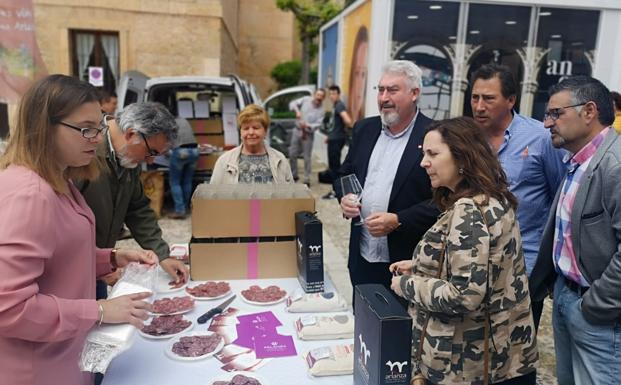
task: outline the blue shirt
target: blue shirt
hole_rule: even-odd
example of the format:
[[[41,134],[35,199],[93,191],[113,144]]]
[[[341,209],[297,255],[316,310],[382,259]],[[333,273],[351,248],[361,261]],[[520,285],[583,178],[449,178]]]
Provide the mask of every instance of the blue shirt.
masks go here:
[[[534,266],[540,245],[541,236],[551,207],[552,202],[566,172],[566,167],[563,162],[565,150],[555,149],[552,145],[550,133],[543,126],[542,122],[514,113],[513,120],[506,130],[503,144],[499,148],[498,157],[507,176],[511,191],[518,199],[517,215],[519,223],[526,266],[529,276]]]
[[[418,111],[406,129],[397,134],[392,134],[387,126],[383,126],[369,160],[369,164],[361,199],[361,219],[377,212],[387,212],[392,188],[399,164],[412,132],[418,115]],[[361,256],[369,262],[390,262],[387,237],[373,237],[364,224],[361,229],[360,246]]]

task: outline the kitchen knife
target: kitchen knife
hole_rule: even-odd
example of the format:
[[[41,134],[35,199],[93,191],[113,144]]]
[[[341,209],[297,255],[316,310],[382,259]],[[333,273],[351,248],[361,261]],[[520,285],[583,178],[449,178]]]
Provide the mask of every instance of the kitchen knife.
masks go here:
[[[233,302],[237,295],[233,295],[232,297],[228,299],[218,306],[213,308],[202,315],[197,319],[198,324],[203,324],[205,323],[214,316],[221,313]]]

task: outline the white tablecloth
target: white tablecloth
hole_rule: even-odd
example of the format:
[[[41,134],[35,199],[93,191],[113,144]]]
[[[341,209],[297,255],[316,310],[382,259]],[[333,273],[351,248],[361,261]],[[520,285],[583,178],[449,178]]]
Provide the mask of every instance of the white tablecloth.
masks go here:
[[[226,372],[219,368],[224,365],[214,357],[193,362],[182,362],[170,359],[165,355],[164,350],[169,339],[159,340],[147,339],[136,333],[132,347],[114,359],[104,377],[103,385],[208,385],[211,379]],[[307,365],[301,354],[310,349],[329,345],[353,343],[353,340],[303,341],[297,338],[293,323],[301,314],[286,313],[284,302],[271,306],[257,306],[249,305],[240,298],[240,292],[253,284],[263,287],[273,284],[278,285],[289,293],[300,288],[297,278],[287,279],[241,280],[230,281],[232,290],[237,296],[231,306],[239,309],[243,312],[254,313],[268,310],[273,312],[283,325],[278,328],[280,334],[293,336],[298,356],[274,358],[255,372],[268,380],[268,385],[301,385],[305,384],[334,385],[353,384],[353,376],[310,377],[307,371]],[[196,301],[196,308],[185,315],[194,321],[205,312],[223,302],[229,297],[211,301]],[[203,325],[195,324],[193,331],[207,330],[209,322]],[[334,291],[332,283],[327,279],[326,291]],[[183,294],[184,292],[158,295],[156,298]],[[191,281],[190,285],[198,284]]]

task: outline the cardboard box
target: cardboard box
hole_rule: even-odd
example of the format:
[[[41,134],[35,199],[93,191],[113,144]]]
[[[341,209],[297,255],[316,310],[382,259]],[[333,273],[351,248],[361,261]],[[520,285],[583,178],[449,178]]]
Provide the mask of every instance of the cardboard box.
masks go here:
[[[404,308],[393,294],[385,286],[378,284],[363,284],[355,287],[354,380],[354,385],[410,385],[411,369],[411,352],[412,320]]]
[[[315,202],[313,196],[305,198],[275,199],[192,199],[192,235],[196,238],[212,238],[258,236],[295,236],[296,232],[295,225],[295,213],[301,211],[315,211]]]
[[[188,120],[192,128],[194,133],[198,135],[201,134],[223,134],[223,123],[221,118],[216,118],[212,119],[194,119]]]
[[[294,240],[288,241],[247,242],[241,243],[199,243],[191,242],[190,248],[191,279],[196,280],[254,279],[259,278],[288,278],[297,276],[297,268],[295,252],[296,248]]]
[[[297,277],[297,272],[295,213],[301,211],[315,212],[315,202],[309,189],[302,185],[218,185],[200,184],[195,191],[192,200],[192,238],[190,246],[190,260],[192,279],[240,279]],[[284,199],[276,197],[289,197]]]
[[[197,141],[197,143],[202,144],[210,144],[210,145],[222,148],[225,146],[224,136],[223,132],[218,134],[196,134],[195,137]]]
[[[323,254],[322,225],[321,221],[312,212],[304,211],[295,213],[296,232],[297,254],[298,279],[302,288],[308,293],[324,292],[324,275]]]
[[[197,162],[196,169],[197,170],[201,171],[206,170],[213,170],[216,162],[219,157],[222,153],[223,152],[217,152],[219,153],[204,154],[200,154]]]

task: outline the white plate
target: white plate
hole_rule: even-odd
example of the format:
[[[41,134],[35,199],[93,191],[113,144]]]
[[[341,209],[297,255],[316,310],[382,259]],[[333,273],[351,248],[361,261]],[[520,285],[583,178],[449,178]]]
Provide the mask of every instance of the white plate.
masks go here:
[[[152,312],[152,311],[149,313],[153,316],[163,316],[161,315],[169,316],[183,314],[187,313],[195,309],[196,305],[194,302],[194,306],[190,308],[171,313],[160,313]],[[179,297],[186,297],[184,296],[178,296],[176,297],[166,297],[155,299],[157,300],[164,299],[162,298],[167,298],[171,299]]]
[[[235,371],[231,372],[227,372],[217,376],[208,382],[208,385],[212,385],[218,381],[232,381],[233,377],[239,374],[243,375],[250,378],[253,378],[260,382],[261,385],[269,385],[265,378],[257,374],[252,372],[242,371]]]
[[[277,300],[268,302],[260,302],[252,301],[248,299],[240,292],[240,296],[244,302],[245,302],[252,305],[259,306],[268,306],[272,305],[277,304],[286,300],[287,296],[286,292],[285,295],[281,298]]]
[[[185,293],[195,300],[204,301],[213,300],[223,298],[228,296],[232,293],[232,289],[227,292],[217,296],[211,297],[203,296],[201,297],[195,296],[191,294],[186,290],[185,289]]]
[[[208,336],[216,333],[209,331],[194,331],[175,336],[172,340],[167,343],[165,350],[165,354],[170,358],[174,360],[185,361],[195,361],[205,359],[210,357],[219,352],[224,346],[224,339],[222,338],[220,343],[215,350],[209,353],[205,354],[201,356],[193,357],[183,357],[176,354],[172,351],[173,346],[176,342],[180,341],[180,338],[188,336]]]
[[[174,279],[158,265],[157,270],[157,276],[155,284],[155,291],[158,293],[171,293],[179,291],[184,290],[188,283],[186,282],[178,288],[173,288],[168,284]]]
[[[142,332],[142,330],[139,330],[139,332],[144,338],[151,339],[167,339],[184,333],[190,330],[194,327],[194,321],[186,318],[186,320],[187,320],[191,322],[189,326],[185,329],[173,334],[160,335],[156,336],[152,335]],[[153,319],[154,318],[149,318],[145,324],[146,325],[150,324]]]

